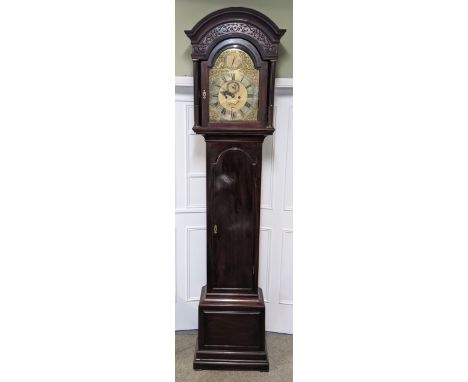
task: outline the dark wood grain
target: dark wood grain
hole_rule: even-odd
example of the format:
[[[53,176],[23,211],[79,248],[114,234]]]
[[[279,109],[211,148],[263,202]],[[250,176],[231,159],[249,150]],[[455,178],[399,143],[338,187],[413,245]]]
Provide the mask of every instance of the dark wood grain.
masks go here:
[[[207,223],[210,231],[207,243],[208,256],[207,283],[208,293],[230,293],[257,294],[258,278],[258,255],[259,209],[260,197],[262,144],[258,141],[247,141],[237,140],[231,141],[217,140],[212,138],[207,141]],[[217,234],[212,233],[216,224]]]
[[[200,117],[201,99],[200,94],[201,93],[197,90],[200,89],[200,61],[198,60],[193,60],[193,68],[194,90],[194,122],[195,126],[200,125],[201,122]]]
[[[207,229],[207,285],[202,288],[198,315],[198,337],[194,365],[194,369],[232,369],[269,371],[269,364],[265,341],[265,306],[262,290],[258,286],[262,144],[265,137],[273,133],[274,81],[279,40],[285,32],[266,16],[248,8],[234,7],[220,10],[207,15],[185,34],[191,39],[194,74],[194,132],[204,136],[206,144]],[[259,73],[258,113],[256,121],[209,121],[208,97],[202,99],[203,90],[208,93],[209,87],[209,69],[223,50],[231,48],[241,49],[250,55]]]
[[[213,296],[206,295],[206,285],[202,290],[199,308],[199,325],[197,345],[194,360],[194,369],[228,369],[269,371],[269,365],[265,337],[265,307],[261,288],[258,289],[258,295],[249,297],[235,296],[227,299],[225,295]]]
[[[211,270],[213,274],[212,290],[254,290],[254,281],[253,277],[255,256],[254,252],[255,212],[255,185],[256,160],[249,155],[243,148],[238,146],[227,148],[217,155],[217,161],[211,165],[210,203],[213,224],[216,228],[216,234],[211,235],[213,244],[213,252],[217,254],[216,259],[216,269]]]
[[[190,30],[185,31],[186,35],[191,39],[192,47],[192,58],[206,60],[215,44],[225,39],[237,37],[246,39],[255,45],[261,54],[264,60],[272,59],[276,59],[278,54],[278,45],[280,39],[287,30],[281,29],[269,18],[265,15],[255,10],[241,7],[230,7],[213,12],[203,18]]]

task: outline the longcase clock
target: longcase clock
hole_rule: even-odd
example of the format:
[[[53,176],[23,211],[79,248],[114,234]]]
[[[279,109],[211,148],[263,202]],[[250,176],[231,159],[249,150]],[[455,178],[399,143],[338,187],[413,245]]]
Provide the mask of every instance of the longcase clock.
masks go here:
[[[186,35],[191,39],[194,83],[194,131],[204,136],[206,143],[207,233],[207,285],[202,288],[199,309],[198,337],[194,362],[194,369],[235,369],[268,371],[269,365],[265,340],[265,306],[262,290],[258,286],[261,174],[262,162],[262,145],[264,138],[275,131],[272,125],[275,73],[279,42],[285,30],[279,29],[273,21],[258,11],[246,8],[235,7],[218,10],[204,17]]]

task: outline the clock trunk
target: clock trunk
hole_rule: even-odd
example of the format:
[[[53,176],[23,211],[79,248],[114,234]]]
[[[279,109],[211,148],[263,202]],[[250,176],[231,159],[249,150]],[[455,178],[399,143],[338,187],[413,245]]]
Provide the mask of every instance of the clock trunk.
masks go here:
[[[207,295],[224,293],[233,294],[257,295],[258,263],[259,203],[260,199],[261,161],[262,143],[226,140],[222,138],[212,138],[207,141],[207,221],[208,225],[207,256]]]

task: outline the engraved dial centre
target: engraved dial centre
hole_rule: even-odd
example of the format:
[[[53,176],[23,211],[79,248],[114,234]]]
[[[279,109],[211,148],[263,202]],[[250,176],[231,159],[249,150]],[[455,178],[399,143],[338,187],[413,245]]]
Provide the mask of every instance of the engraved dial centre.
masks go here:
[[[228,110],[232,110],[237,111],[241,109],[245,104],[247,100],[247,90],[244,85],[240,82],[236,81],[231,81],[225,83],[222,85],[218,94],[218,100],[222,107]]]

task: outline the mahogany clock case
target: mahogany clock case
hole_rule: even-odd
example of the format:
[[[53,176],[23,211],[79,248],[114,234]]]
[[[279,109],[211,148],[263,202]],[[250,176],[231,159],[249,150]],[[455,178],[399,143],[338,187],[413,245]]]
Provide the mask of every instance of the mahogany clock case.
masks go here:
[[[269,365],[265,341],[265,305],[262,291],[258,284],[262,144],[265,137],[273,133],[274,81],[279,40],[285,32],[266,16],[252,9],[235,7],[222,9],[212,13],[200,20],[187,34],[191,41],[194,76],[194,131],[204,136],[206,144],[207,246],[207,285],[202,288],[198,315],[199,327],[194,365],[194,369],[228,369],[269,371]],[[212,120],[209,111],[210,71],[219,56],[228,49],[240,49],[250,57],[258,74],[258,107],[255,118],[240,120]],[[233,105],[239,102],[229,90],[218,96],[224,96]],[[233,75],[231,83],[238,79]]]

